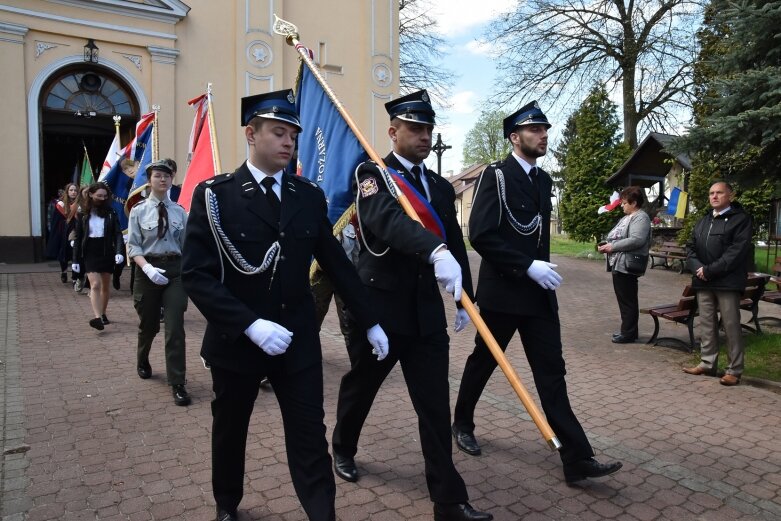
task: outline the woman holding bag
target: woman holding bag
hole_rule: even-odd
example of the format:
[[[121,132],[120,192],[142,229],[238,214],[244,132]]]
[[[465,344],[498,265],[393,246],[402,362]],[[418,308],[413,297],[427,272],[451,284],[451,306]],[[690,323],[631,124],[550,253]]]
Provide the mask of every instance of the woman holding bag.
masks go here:
[[[607,255],[607,269],[612,272],[613,285],[621,316],[621,332],[613,334],[612,343],[630,343],[636,341],[638,336],[639,305],[638,300],[638,278],[645,273],[650,245],[650,218],[641,208],[644,202],[643,188],[631,186],[624,189],[620,194],[621,206],[625,214],[608,234],[606,242],[599,244],[598,251]]]

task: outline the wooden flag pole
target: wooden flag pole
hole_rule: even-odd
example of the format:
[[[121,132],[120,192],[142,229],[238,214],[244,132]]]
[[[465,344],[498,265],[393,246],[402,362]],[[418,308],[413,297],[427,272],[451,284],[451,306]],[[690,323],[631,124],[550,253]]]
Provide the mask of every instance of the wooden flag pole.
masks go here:
[[[295,48],[304,62],[318,81],[332,102],[352,131],[371,159],[379,166],[393,193],[408,216],[416,221],[421,222],[419,217],[407,198],[396,185],[392,178],[388,173],[385,165],[382,159],[367,140],[330,87],[325,79],[309,56],[306,48],[300,43],[296,26],[275,16],[274,32],[285,37],[287,43]],[[561,448],[561,444],[540,410],[528,392],[483,320],[478,311],[467,295],[462,293],[461,303],[494,357],[532,419],[552,450],[557,450]]]

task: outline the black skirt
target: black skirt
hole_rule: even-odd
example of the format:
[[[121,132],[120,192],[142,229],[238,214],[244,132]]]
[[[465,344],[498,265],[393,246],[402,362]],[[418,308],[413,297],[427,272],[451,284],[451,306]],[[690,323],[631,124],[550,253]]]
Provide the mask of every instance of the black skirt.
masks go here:
[[[114,261],[115,253],[109,241],[103,237],[88,238],[85,246],[84,263],[84,273],[112,273],[114,269]]]

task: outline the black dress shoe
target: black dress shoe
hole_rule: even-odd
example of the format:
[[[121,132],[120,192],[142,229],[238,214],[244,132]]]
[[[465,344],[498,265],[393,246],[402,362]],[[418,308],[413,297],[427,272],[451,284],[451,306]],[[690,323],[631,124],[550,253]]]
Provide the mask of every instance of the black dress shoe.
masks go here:
[[[358,472],[353,458],[350,458],[334,453],[333,457],[335,474],[344,480],[350,482],[357,482],[358,478]]]
[[[627,336],[619,334],[620,335],[612,337],[612,342],[615,343],[621,344],[628,343],[632,343],[636,341],[637,340],[637,336]]]
[[[147,362],[138,364],[137,369],[138,376],[142,379],[149,379],[152,375],[152,370],[151,366],[148,361]]]
[[[172,386],[172,390],[175,404],[178,406],[186,406],[191,403],[191,399],[185,388],[184,384],[177,384]]]
[[[106,325],[110,324],[110,320],[107,318],[106,314],[104,314],[101,316],[101,320],[104,325]]]
[[[454,425],[452,428],[452,432],[458,448],[462,451],[470,455],[476,456],[481,454],[481,449],[474,436],[472,433],[465,432],[460,430]]]
[[[67,273],[65,272],[61,272],[61,282],[63,283],[67,283]]]
[[[622,462],[612,462],[605,464],[600,464],[593,457],[573,463],[564,466],[564,473],[566,482],[570,483],[582,480],[587,478],[602,477],[613,473],[622,468]]]
[[[477,511],[471,507],[470,503],[447,504],[439,503],[435,503],[434,508],[434,521],[491,521],[493,517],[491,513]]]
[[[94,318],[89,321],[90,328],[91,327],[97,330],[102,330],[104,329],[104,325],[101,318]]]
[[[215,521],[238,521],[238,517],[236,513],[231,513],[219,508],[218,507],[216,516]]]

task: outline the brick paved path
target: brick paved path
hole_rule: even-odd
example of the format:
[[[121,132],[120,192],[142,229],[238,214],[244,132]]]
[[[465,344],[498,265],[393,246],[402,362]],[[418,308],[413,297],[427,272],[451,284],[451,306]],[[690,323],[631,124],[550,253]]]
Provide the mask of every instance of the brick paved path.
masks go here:
[[[565,282],[559,292],[570,398],[601,460],[621,459],[625,468],[616,475],[572,488],[564,484],[558,455],[551,454],[500,372],[491,379],[476,414],[483,456],[475,458],[453,450],[475,506],[493,512],[497,521],[524,520],[781,520],[781,395],[750,386],[723,387],[713,378],[685,376],[679,369],[690,357],[669,348],[610,344],[610,334],[617,329],[617,310],[609,278],[599,262],[557,258]],[[197,356],[205,321],[192,305],[185,318],[188,335],[188,388],[195,401],[189,408],[176,407],[165,383],[161,339],[152,350],[153,379],[142,382],[134,373],[136,321],[125,272],[122,290],[113,293],[107,314],[114,322],[99,334],[88,327],[89,301],[60,282],[57,272],[25,273],[0,274],[0,411],[3,457],[0,467],[1,520],[211,520],[214,514],[210,485],[210,379]],[[363,431],[357,462],[363,477],[357,485],[337,480],[337,514],[340,520],[428,520],[433,518],[424,479],[416,422],[399,369],[388,378]],[[305,520],[290,484],[278,411],[272,392],[262,392],[257,402],[248,444],[246,493],[240,511],[240,520]],[[323,327],[326,422],[334,424],[336,389],[349,364],[333,311]],[[675,300],[689,277],[654,269],[640,281],[641,307]],[[452,340],[450,382],[454,401],[465,357],[471,352],[474,330],[471,326]],[[536,398],[518,339],[508,349],[508,357]],[[686,338],[685,327],[663,324],[663,333]],[[646,340],[652,331],[650,318],[641,318],[641,339]]]

